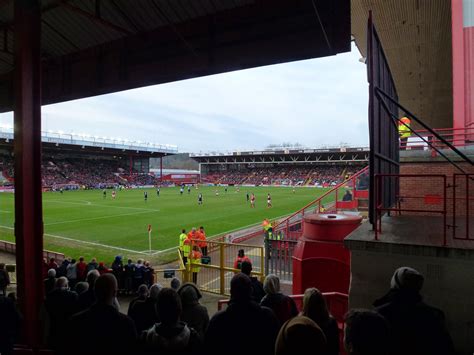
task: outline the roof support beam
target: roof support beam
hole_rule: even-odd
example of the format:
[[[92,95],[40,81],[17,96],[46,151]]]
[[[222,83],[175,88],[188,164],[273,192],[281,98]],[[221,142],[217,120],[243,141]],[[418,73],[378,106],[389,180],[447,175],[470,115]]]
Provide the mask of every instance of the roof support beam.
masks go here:
[[[24,319],[24,341],[31,348],[38,349],[42,342],[42,330],[40,318],[40,312],[43,301],[42,263],[43,259],[43,233],[41,171],[41,11],[39,0],[16,0],[14,4],[15,38],[15,62],[14,85],[15,101],[14,111],[15,193],[15,230],[18,286],[18,297],[20,306]]]

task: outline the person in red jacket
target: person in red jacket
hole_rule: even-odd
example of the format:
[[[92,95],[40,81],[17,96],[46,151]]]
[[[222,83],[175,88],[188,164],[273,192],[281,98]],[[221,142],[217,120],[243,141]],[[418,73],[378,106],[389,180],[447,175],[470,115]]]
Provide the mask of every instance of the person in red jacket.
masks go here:
[[[79,261],[76,266],[77,272],[77,280],[80,281],[85,281],[86,277],[86,273],[87,265],[84,261],[84,258],[81,256],[79,259]]]
[[[238,251],[238,255],[237,257],[234,261],[234,268],[240,270],[241,270],[243,261],[246,261],[251,264],[253,263],[251,261],[247,256],[246,257],[243,249],[241,249]]]

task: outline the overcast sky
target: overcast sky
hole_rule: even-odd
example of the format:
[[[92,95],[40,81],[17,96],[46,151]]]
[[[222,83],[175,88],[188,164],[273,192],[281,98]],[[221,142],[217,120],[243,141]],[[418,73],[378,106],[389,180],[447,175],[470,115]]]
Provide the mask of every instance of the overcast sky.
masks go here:
[[[352,52],[336,56],[257,68],[148,87],[43,107],[43,130],[70,132],[100,136],[125,138],[143,142],[175,144],[181,152],[220,151],[240,149],[259,149],[271,144],[278,144],[283,142],[300,143],[311,148],[326,145],[337,145],[342,142],[360,146],[368,146],[368,127],[367,120],[368,90],[366,76],[366,66],[359,61],[360,54],[354,45]],[[12,125],[12,113],[0,114],[0,124]]]

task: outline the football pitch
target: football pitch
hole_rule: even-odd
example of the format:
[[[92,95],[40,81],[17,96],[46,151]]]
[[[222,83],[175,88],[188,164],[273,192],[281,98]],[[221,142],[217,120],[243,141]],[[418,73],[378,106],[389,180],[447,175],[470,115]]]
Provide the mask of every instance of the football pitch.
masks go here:
[[[292,188],[278,187],[241,187],[239,193],[235,187],[228,187],[227,194],[224,187],[207,187],[191,188],[189,195],[187,189],[180,196],[179,187],[161,188],[159,198],[155,189],[137,189],[117,191],[117,198],[112,200],[112,190],[108,190],[105,199],[101,190],[50,192],[43,193],[44,237],[44,248],[77,258],[82,255],[88,260],[93,257],[110,265],[115,255],[134,258],[140,257],[158,262],[167,260],[158,257],[168,254],[168,259],[176,254],[173,250],[178,244],[178,237],[183,227],[188,231],[193,227],[205,226],[207,238],[261,223],[264,218],[275,219],[292,213],[322,195],[328,189],[316,188],[296,188],[294,194]],[[14,194],[2,193],[0,197],[0,240],[14,241]],[[256,194],[256,208],[252,209],[246,199],[246,192]],[[151,240],[152,251],[149,255],[148,232],[148,224],[152,225]],[[271,193],[273,208],[267,208],[266,200],[267,193]],[[199,206],[197,201],[198,193],[203,193],[203,205]],[[144,191],[148,191],[148,200],[144,200]],[[216,190],[220,193],[216,197]]]

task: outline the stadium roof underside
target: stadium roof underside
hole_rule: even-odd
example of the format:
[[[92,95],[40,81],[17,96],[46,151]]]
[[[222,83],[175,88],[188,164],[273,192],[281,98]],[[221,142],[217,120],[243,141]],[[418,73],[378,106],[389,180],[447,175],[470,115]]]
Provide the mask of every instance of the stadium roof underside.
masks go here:
[[[366,57],[368,11],[372,10],[373,20],[384,49],[397,90],[400,103],[433,128],[453,128],[452,60],[451,23],[451,1],[445,0],[431,0],[427,1],[413,0],[386,0],[382,1],[364,0],[351,0],[351,32],[362,55]]]
[[[138,142],[131,142],[123,140],[119,140],[96,137],[75,135],[71,134],[42,132],[41,138],[42,146],[50,151],[56,150],[59,152],[71,151],[75,152],[104,154],[115,155],[139,155],[143,157],[160,157],[177,153],[177,147],[172,145],[162,145]],[[0,147],[4,147],[8,149],[13,149],[14,143],[14,139],[13,130],[0,128]]]
[[[335,164],[358,163],[367,163],[369,156],[369,148],[339,148],[335,149],[312,149],[281,151],[263,151],[241,152],[236,152],[225,154],[190,154],[191,158],[202,164],[215,165],[223,164],[227,165],[242,164],[254,165],[257,164],[269,164],[282,165],[286,164],[297,165],[320,164]]]
[[[50,104],[140,87],[259,66],[332,55],[350,50],[350,0],[315,1],[307,0],[198,0],[191,1],[159,0],[134,1],[122,0],[102,1],[98,0],[42,0],[41,10],[42,105]],[[2,0],[0,4],[0,112],[10,111],[13,107],[13,82],[15,25],[13,0]]]

